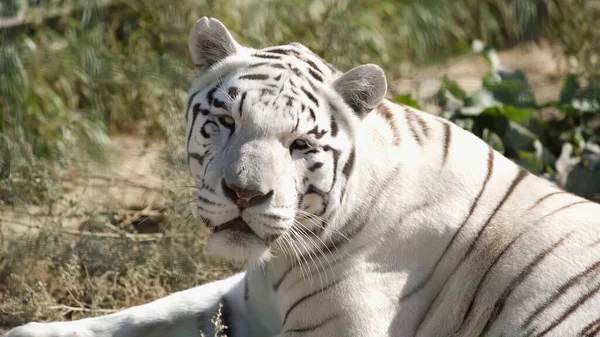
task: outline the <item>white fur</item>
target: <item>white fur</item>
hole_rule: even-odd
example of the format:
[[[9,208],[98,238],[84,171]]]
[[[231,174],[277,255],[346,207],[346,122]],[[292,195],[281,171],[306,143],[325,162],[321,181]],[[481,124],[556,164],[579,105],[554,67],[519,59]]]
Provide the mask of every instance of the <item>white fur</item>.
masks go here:
[[[296,118],[301,118],[299,125],[310,123],[300,117],[285,117],[285,111],[269,110],[260,97],[246,97],[249,106],[241,116],[230,113],[242,127],[230,137],[222,128],[215,128],[209,141],[198,136],[198,123],[191,124],[192,105],[204,100],[205,94],[217,81],[249,91],[257,82],[236,79],[248,73],[247,66],[258,62],[250,56],[254,51],[225,40],[238,50],[195,80],[189,95],[200,92],[187,108],[191,151],[200,151],[203,145],[215,150],[213,165],[190,164],[192,174],[199,180],[199,196],[219,205],[198,203],[204,209],[198,212],[217,226],[241,215],[257,236],[251,237],[228,231],[211,234],[208,244],[217,255],[250,262],[247,272],[110,315],[65,323],[32,323],[8,332],[7,337],[58,336],[123,337],[147,336],[197,336],[200,328],[210,335],[210,320],[219,302],[226,301],[230,323],[229,336],[479,336],[485,328],[489,336],[518,336],[546,332],[548,336],[575,335],[600,317],[600,291],[592,292],[598,284],[599,267],[576,280],[563,294],[555,292],[600,259],[600,206],[559,190],[554,185],[528,173],[505,198],[520,168],[500,154],[493,151],[493,168],[484,189],[490,147],[471,134],[451,124],[447,133],[447,121],[386,101],[362,118],[354,114],[331,85],[342,75],[332,72],[313,94],[323,102],[316,124],[328,127],[331,114],[339,121],[338,137],[326,136],[320,142],[341,150],[340,167],[348,160],[350,148],[356,148],[354,169],[346,180],[338,167],[337,181],[328,196],[331,199],[322,217],[327,217],[327,226],[323,230],[292,208],[278,207],[295,203],[304,185],[297,182],[306,176],[309,182],[321,186],[332,183],[334,169],[324,156],[323,173],[308,173],[308,159],[286,148],[299,135],[284,136]],[[224,173],[232,164],[250,176],[244,183],[264,184],[275,191],[271,201],[240,211],[228,200],[219,186]],[[266,212],[295,218],[305,227],[319,234],[303,236],[297,233],[268,245],[259,239],[280,225],[284,236],[295,226],[292,221],[259,220]],[[522,328],[530,314],[551,298],[556,300]],[[304,202],[316,212],[320,201],[314,196]],[[281,73],[271,69],[261,69],[272,78]],[[559,318],[580,301],[582,303],[561,321]],[[236,111],[240,100],[234,100],[229,110]],[[449,150],[445,161],[445,142],[449,139]],[[345,187],[343,202],[335,204]],[[381,112],[389,109],[391,122]],[[203,62],[201,55],[194,54],[198,64]],[[284,325],[285,314],[295,305]]]

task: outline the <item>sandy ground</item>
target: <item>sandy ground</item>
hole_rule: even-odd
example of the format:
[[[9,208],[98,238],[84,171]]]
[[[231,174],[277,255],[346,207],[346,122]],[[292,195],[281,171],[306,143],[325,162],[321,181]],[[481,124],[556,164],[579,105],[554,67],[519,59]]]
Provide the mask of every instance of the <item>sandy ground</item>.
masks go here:
[[[410,93],[420,101],[424,103],[422,107],[425,111],[436,113],[440,110],[430,99],[440,87],[442,78],[445,74],[449,79],[454,80],[466,91],[470,93],[481,87],[482,77],[489,69],[487,62],[481,55],[473,53],[452,59],[440,65],[423,68],[408,67],[402,69],[400,78],[390,81],[390,93],[394,95]],[[538,44],[532,43],[525,43],[513,48],[499,51],[498,56],[506,71],[513,71],[518,69],[525,72],[539,103],[557,99],[559,95],[566,62],[560,49],[542,42]]]
[[[122,223],[135,226],[142,219],[146,219],[141,227],[131,231],[146,233],[159,231],[157,227],[164,211],[163,182],[161,175],[162,159],[164,144],[158,143],[147,143],[142,139],[117,135],[111,139],[115,150],[114,165],[110,168],[100,168],[93,164],[81,165],[71,170],[67,179],[63,181],[64,199],[54,205],[51,212],[48,208],[34,205],[17,205],[13,207],[0,209],[0,228],[4,235],[36,233],[38,228],[50,224],[56,224],[67,229],[78,229],[88,219],[91,213],[105,212]]]

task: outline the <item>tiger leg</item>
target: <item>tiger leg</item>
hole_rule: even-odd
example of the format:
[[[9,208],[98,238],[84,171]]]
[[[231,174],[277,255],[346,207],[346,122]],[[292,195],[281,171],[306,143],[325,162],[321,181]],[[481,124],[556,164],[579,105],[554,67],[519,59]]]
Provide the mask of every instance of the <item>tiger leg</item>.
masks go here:
[[[240,273],[229,278],[175,293],[147,304],[129,308],[114,314],[68,322],[32,323],[11,330],[3,337],[139,337],[161,337],[165,336],[180,337],[199,337],[201,331],[207,336],[213,336],[214,329],[211,319],[215,315],[219,303],[223,303],[222,312],[222,323],[226,325],[245,326],[250,327],[244,331],[225,331],[229,337],[253,336],[247,332],[252,331],[251,325],[253,320],[248,317],[249,313],[243,304],[244,280],[244,273]]]

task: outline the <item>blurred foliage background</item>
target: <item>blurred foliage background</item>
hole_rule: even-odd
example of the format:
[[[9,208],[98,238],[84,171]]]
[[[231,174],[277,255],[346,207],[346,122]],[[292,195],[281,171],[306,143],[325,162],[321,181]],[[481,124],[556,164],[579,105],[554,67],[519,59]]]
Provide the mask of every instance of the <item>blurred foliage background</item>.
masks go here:
[[[187,52],[188,32],[196,20],[204,15],[219,18],[242,44],[257,47],[300,41],[344,71],[361,63],[377,63],[386,69],[389,79],[400,78],[405,67],[437,64],[455,56],[476,51],[488,60],[490,68],[477,91],[468,95],[452,78],[445,78],[434,99],[443,116],[468,129],[517,162],[576,193],[595,199],[600,193],[600,47],[597,20],[600,16],[600,0],[423,0],[419,1],[315,0],[284,1],[268,0],[200,0],[196,1],[124,0],[1,0],[0,5],[0,206],[7,210],[26,203],[51,208],[63,198],[63,181],[73,165],[87,161],[103,167],[115,164],[110,137],[123,134],[166,143],[165,180],[188,181],[181,147],[184,96],[194,71]],[[65,319],[101,313],[100,308],[117,309],[213,279],[207,271],[220,267],[202,257],[202,229],[188,226],[194,213],[186,203],[190,189],[172,187],[166,191],[166,222],[170,228],[160,240],[133,244],[125,237],[80,236],[76,242],[60,233],[61,221],[42,229],[42,235],[2,241],[0,261],[0,324],[12,325],[31,319]],[[560,95],[550,102],[537,102],[524,72],[506,71],[494,50],[510,47],[526,41],[543,41],[559,47],[570,61]],[[93,233],[106,231],[104,214],[89,213],[83,227]],[[54,292],[48,284],[38,284],[33,268],[40,268],[51,275],[44,280],[63,290]],[[395,100],[412,105],[422,104],[408,95],[398,95]],[[43,311],[58,304],[83,310]],[[199,235],[176,236],[191,231]],[[80,284],[65,293],[76,280]],[[92,288],[105,290],[91,294]]]

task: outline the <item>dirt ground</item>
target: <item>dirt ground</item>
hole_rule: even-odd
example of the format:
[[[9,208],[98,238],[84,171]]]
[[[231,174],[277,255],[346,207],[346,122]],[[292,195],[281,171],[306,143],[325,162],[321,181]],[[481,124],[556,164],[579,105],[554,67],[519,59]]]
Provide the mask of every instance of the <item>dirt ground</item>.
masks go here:
[[[466,91],[470,93],[481,87],[483,75],[490,70],[487,62],[481,55],[473,53],[449,60],[443,64],[429,67],[406,67],[402,69],[400,78],[390,80],[390,93],[395,94],[403,94],[410,93],[421,102],[424,110],[436,114],[440,110],[431,99],[440,87],[442,78],[445,74],[449,79],[454,80]],[[531,43],[524,43],[514,48],[498,51],[499,58],[506,71],[521,70],[526,74],[538,102],[542,103],[550,100],[557,99],[559,95],[563,77],[567,64],[560,48],[551,46],[544,42],[539,44]]]
[[[72,169],[63,181],[64,198],[54,205],[51,212],[46,206],[27,205],[16,205],[15,207],[0,209],[0,229],[4,235],[35,234],[40,227],[50,224],[58,224],[67,231],[80,229],[80,226],[88,220],[91,213],[112,212],[119,222],[134,226],[143,222],[143,226],[131,231],[142,233],[158,232],[165,208],[163,193],[164,183],[160,174],[165,166],[162,158],[165,145],[161,143],[149,143],[139,138],[118,135],[111,138],[114,150],[114,164],[108,168],[99,168],[95,164],[83,163]]]

